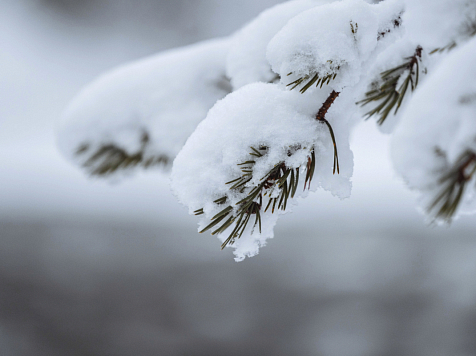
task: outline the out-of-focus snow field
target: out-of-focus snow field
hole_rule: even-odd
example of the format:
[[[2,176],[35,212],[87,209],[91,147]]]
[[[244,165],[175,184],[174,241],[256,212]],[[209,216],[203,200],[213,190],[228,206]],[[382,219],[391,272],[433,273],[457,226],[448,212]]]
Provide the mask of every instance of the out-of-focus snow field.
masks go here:
[[[373,122],[363,123],[353,136],[355,163],[353,197],[343,202],[322,193],[312,194],[278,223],[274,239],[256,257],[235,264],[231,249],[220,252],[217,238],[196,233],[196,222],[170,193],[167,176],[153,170],[115,184],[89,179],[60,156],[55,147],[54,125],[64,108],[81,87],[112,66],[172,47],[231,33],[254,15],[280,1],[144,0],[138,1],[0,0],[0,354],[5,356],[30,355],[392,355],[476,355],[476,225],[474,217],[463,217],[450,227],[429,227],[415,209],[415,198],[394,175],[388,157],[388,138],[378,133]]]

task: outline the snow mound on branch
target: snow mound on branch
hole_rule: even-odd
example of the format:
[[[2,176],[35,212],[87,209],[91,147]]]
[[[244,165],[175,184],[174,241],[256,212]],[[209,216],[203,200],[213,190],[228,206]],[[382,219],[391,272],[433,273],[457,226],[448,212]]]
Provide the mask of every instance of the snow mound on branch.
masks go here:
[[[321,78],[327,75],[337,73],[336,80],[329,82],[332,88],[339,91],[344,87],[355,85],[360,79],[362,72],[362,63],[368,59],[377,45],[378,20],[376,5],[371,5],[362,0],[344,0],[307,10],[294,17],[279,31],[269,43],[267,51],[267,58],[274,72],[278,73],[286,84],[300,77],[318,74]]]
[[[267,173],[280,162],[285,162],[287,167],[303,167],[309,158],[311,146],[316,148],[316,169],[310,190],[314,190],[319,186],[342,198],[347,197],[350,193],[350,177],[352,173],[352,154],[345,139],[349,137],[345,118],[335,117],[340,114],[338,102],[339,98],[326,116],[334,127],[339,147],[340,166],[345,168],[340,175],[333,175],[332,170],[334,149],[327,126],[315,119],[316,114],[329,94],[329,90],[324,90],[311,100],[297,92],[284,90],[274,84],[255,83],[246,86],[230,94],[211,109],[206,119],[200,123],[176,158],[172,170],[171,183],[174,193],[182,204],[188,206],[190,213],[203,208],[204,214],[199,224],[200,230],[210,223],[210,219],[227,206],[219,205],[213,202],[222,197],[228,198],[226,204],[238,209],[237,203],[249,194],[251,187],[256,186]],[[273,228],[277,220],[278,213],[262,212],[262,233],[250,223],[242,237],[233,244],[237,261],[256,255],[260,246],[264,246],[266,239],[273,237]],[[238,164],[255,159],[252,178],[244,192],[233,190],[226,183],[243,175]],[[255,158],[248,153],[253,152],[251,148],[268,147],[265,155]],[[233,229],[233,225],[217,237],[224,241]],[[303,194],[304,172],[297,195]]]
[[[67,109],[62,119],[58,132],[58,140],[61,151],[74,163],[84,167],[90,174],[111,174],[138,166],[147,166],[156,163],[164,164],[172,162],[186,140],[216,101],[230,92],[231,88],[225,74],[225,60],[229,45],[229,39],[217,39],[166,52],[122,66],[103,75],[80,92]]]
[[[427,74],[431,75],[441,61],[454,46],[464,43],[476,30],[476,2],[472,0],[457,0],[453,1],[443,0],[392,0],[395,6],[389,6],[391,1],[387,0],[377,5],[383,8],[392,9],[394,14],[400,14],[398,28],[383,30],[379,29],[380,43],[385,42],[386,48],[377,52],[374,64],[365,76],[373,81],[367,84],[374,84],[372,89],[382,84],[379,74],[403,64],[406,58],[413,56],[417,47],[422,48],[419,64],[420,66],[418,90],[420,85],[426,80]],[[404,98],[398,111],[392,110],[383,124],[378,127],[383,133],[392,133],[412,98],[412,93],[407,93]],[[361,111],[363,115],[373,106],[369,103]],[[429,55],[434,49],[441,49],[440,53]],[[404,11],[397,11],[399,6]],[[402,81],[397,84],[398,89]],[[404,80],[404,74],[400,79]]]
[[[396,170],[405,180],[410,188],[420,190],[422,207],[427,207],[429,203],[441,189],[440,178],[453,167],[461,155],[467,151],[476,152],[476,37],[466,44],[453,50],[444,60],[415,94],[395,131],[392,144],[392,158]],[[474,176],[464,196],[462,211],[474,211],[476,207]]]
[[[295,0],[279,4],[262,12],[259,16],[235,34],[231,46],[227,61],[227,74],[230,78],[234,89],[237,89],[247,84],[255,82],[271,82],[276,78],[276,74],[272,72],[271,68],[266,58],[266,48],[269,42],[276,33],[293,17],[303,11],[321,4],[330,2],[333,0]]]
[[[234,89],[237,89],[245,85],[256,82],[271,82],[278,79],[276,72],[272,70],[266,56],[267,47],[272,38],[285,26],[287,22],[304,11],[330,3],[336,2],[336,0],[295,0],[286,2],[277,5],[264,11],[255,19],[240,30],[234,35],[227,61],[227,74],[230,78]],[[384,2],[394,2],[398,0],[388,0]],[[370,3],[376,2],[371,0],[364,1]]]

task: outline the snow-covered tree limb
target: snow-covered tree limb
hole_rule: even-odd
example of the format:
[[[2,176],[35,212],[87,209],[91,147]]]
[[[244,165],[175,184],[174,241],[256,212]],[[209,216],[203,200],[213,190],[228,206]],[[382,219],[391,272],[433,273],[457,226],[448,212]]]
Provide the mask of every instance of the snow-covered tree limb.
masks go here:
[[[76,164],[80,165],[91,175],[108,176],[130,171],[135,167],[146,168],[154,166],[170,167],[173,160],[182,147],[186,140],[216,101],[222,98],[232,90],[225,73],[225,60],[229,45],[229,39],[219,39],[169,51],[119,67],[103,75],[85,88],[73,101],[67,109],[60,124],[59,133],[59,146],[63,153]]]
[[[237,261],[253,255],[271,238],[279,215],[289,210],[311,191],[323,189],[342,199],[350,196],[353,158],[349,145],[350,131],[365,117],[376,117],[381,131],[392,134],[392,157],[396,170],[412,188],[420,191],[422,208],[432,220],[449,221],[460,213],[475,211],[476,131],[476,2],[472,0],[385,0],[380,2],[360,0],[291,0],[267,10],[228,39],[210,42],[166,53],[111,72],[84,90],[66,112],[60,135],[60,145],[67,156],[93,174],[109,174],[134,166],[163,165],[172,162],[171,186],[179,201],[200,218],[199,231],[210,231],[219,237],[223,246],[233,246]]]

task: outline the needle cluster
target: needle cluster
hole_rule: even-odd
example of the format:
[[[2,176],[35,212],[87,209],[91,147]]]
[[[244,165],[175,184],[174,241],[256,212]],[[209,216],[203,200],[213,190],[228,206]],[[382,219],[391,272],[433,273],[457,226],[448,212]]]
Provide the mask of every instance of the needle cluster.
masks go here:
[[[304,83],[304,84],[300,90],[300,93],[303,94],[304,93],[315,84],[316,87],[322,88],[323,85],[328,85],[332,79],[334,81],[337,75],[337,71],[341,68],[338,65],[335,72],[327,73],[325,75],[319,76],[319,73],[314,73],[310,74],[300,77],[294,81],[286,85],[287,87],[292,86],[289,90],[292,90]],[[293,74],[293,71],[286,75],[289,76]]]
[[[379,115],[378,124],[382,125],[392,110],[394,109],[394,116],[397,112],[410,86],[412,92],[418,85],[420,69],[419,62],[421,60],[422,48],[418,46],[414,55],[406,58],[404,63],[392,69],[385,71],[380,74],[382,84],[376,88],[369,91],[365,94],[365,98],[357,103],[363,106],[374,102],[379,104],[374,108],[365,114],[367,119],[375,115]]]
[[[451,169],[439,179],[438,183],[441,187],[438,193],[427,208],[427,212],[436,218],[445,221],[450,222],[456,211],[462,199],[465,188],[476,172],[476,153],[469,151],[465,151],[459,158]]]
[[[91,176],[108,176],[120,170],[124,170],[130,168],[140,166],[144,168],[147,168],[158,165],[167,166],[170,160],[166,155],[161,155],[154,157],[144,157],[144,150],[149,140],[148,135],[144,134],[141,141],[141,149],[138,153],[131,154],[122,148],[112,144],[103,145],[91,153],[91,148],[89,144],[84,144],[78,147],[76,151],[76,156],[82,156],[88,155],[90,156],[81,164]]]
[[[277,210],[286,210],[288,199],[294,197],[299,184],[300,174],[300,168],[287,167],[284,162],[280,162],[273,167],[265,176],[260,179],[260,184],[253,186],[247,186],[253,177],[253,167],[256,163],[256,160],[266,155],[267,147],[259,147],[259,149],[252,147],[250,154],[253,158],[237,165],[241,168],[242,174],[239,178],[225,183],[230,186],[229,190],[233,190],[248,194],[234,206],[228,205],[213,217],[211,223],[204,228],[200,233],[216,228],[212,233],[213,235],[222,233],[234,224],[234,228],[222,245],[222,249],[228,245],[234,243],[236,239],[240,238],[245,230],[253,215],[255,217],[252,229],[258,228],[261,233],[261,213],[270,210],[272,214]],[[313,176],[315,167],[315,156],[314,149],[311,149],[305,169],[306,173],[304,189],[309,186]],[[214,201],[217,205],[225,205],[229,199],[225,196]],[[204,213],[203,208],[195,211],[195,215],[200,215]],[[264,199],[269,200],[264,208]]]

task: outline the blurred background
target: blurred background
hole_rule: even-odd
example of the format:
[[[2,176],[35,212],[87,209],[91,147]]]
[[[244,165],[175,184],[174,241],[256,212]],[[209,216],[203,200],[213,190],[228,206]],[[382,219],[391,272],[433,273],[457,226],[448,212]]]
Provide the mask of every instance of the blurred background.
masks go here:
[[[274,237],[258,256],[235,264],[230,248],[221,252],[216,237],[197,234],[196,222],[170,193],[167,176],[158,171],[143,172],[117,185],[89,178],[61,157],[55,146],[55,125],[62,111],[79,89],[104,71],[122,63],[171,48],[214,37],[229,35],[264,9],[281,1],[277,0],[0,0],[0,356],[110,355],[330,355],[334,356],[447,355],[457,356],[476,355],[476,223],[474,217],[462,217],[450,227],[429,226],[415,208],[416,197],[394,175],[388,156],[388,137],[379,134],[373,121],[360,124],[352,139],[355,158],[354,190],[351,198],[342,202],[323,192],[312,194],[278,222]]]

